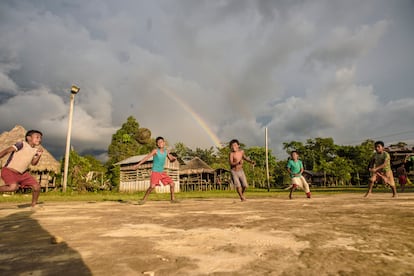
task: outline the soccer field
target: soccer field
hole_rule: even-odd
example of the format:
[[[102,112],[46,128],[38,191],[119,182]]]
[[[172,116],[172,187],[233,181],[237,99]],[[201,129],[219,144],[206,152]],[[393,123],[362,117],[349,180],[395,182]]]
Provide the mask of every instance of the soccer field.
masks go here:
[[[254,198],[244,202],[227,198],[182,199],[180,203],[172,204],[168,201],[149,201],[144,205],[135,205],[126,201],[86,202],[45,202],[40,211],[32,212],[16,203],[0,203],[0,275],[257,275],[414,275],[414,193],[400,194],[398,198],[392,198],[390,193],[375,193],[367,200],[360,194],[351,193],[314,195],[310,201],[298,192],[293,200],[285,198]],[[52,243],[51,238],[57,238],[57,243]]]

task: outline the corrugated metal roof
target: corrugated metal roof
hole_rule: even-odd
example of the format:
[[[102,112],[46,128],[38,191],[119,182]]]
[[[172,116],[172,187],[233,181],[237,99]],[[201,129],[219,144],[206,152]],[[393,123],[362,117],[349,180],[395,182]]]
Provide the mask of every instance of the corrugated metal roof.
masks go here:
[[[141,155],[133,156],[118,162],[113,165],[121,165],[130,164],[134,164],[139,162],[147,156],[149,154],[143,154],[145,155]],[[152,161],[153,159],[153,157],[151,157],[146,161]]]

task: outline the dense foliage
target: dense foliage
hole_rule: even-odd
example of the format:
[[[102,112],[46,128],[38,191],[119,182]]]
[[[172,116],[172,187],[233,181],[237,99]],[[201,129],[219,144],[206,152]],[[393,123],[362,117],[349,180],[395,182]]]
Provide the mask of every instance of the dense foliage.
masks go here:
[[[119,182],[119,166],[115,166],[116,163],[132,156],[145,154],[155,147],[155,141],[151,137],[151,131],[146,128],[140,128],[139,124],[134,117],[130,116],[122,126],[112,137],[112,141],[108,148],[108,160],[106,164],[108,169],[108,178],[110,179],[113,186],[117,186]]]
[[[151,131],[147,128],[142,128],[134,117],[130,116],[122,126],[112,137],[112,141],[108,147],[108,160],[105,165],[91,156],[79,156],[75,151],[71,151],[69,171],[70,176],[69,181],[70,186],[80,190],[112,189],[119,184],[119,167],[116,163],[133,156],[147,154],[155,147],[155,140],[151,136]],[[341,185],[359,184],[368,178],[367,165],[373,153],[374,140],[367,140],[359,145],[352,146],[335,145],[333,138],[319,138],[309,139],[304,142],[292,141],[283,143],[283,147],[288,156],[292,150],[298,151],[305,168],[308,172],[319,173],[329,177],[330,184]],[[289,183],[289,178],[286,168],[288,158],[284,157],[278,160],[270,149],[268,153],[269,183],[266,168],[266,149],[262,147],[246,147],[242,142],[240,147],[245,150],[245,154],[257,163],[253,166],[246,162],[244,169],[250,185],[258,188],[281,187]],[[177,142],[171,150],[182,161],[190,160],[195,157],[199,157],[214,169],[222,169],[229,170],[229,158],[230,149],[226,143],[221,147],[205,149],[197,148],[193,150],[181,142]]]

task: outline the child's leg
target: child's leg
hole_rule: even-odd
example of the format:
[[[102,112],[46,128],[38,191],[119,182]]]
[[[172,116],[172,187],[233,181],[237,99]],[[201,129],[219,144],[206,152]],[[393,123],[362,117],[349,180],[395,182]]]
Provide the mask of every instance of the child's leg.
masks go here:
[[[12,184],[0,186],[0,192],[12,192],[16,191],[19,187],[20,186],[16,183],[14,183]]]
[[[393,185],[389,185],[391,186],[392,194],[393,192],[393,197],[397,197],[397,190],[395,184]]]
[[[241,189],[242,201],[245,201],[246,200],[246,196],[245,198],[244,194],[246,190],[248,185],[246,175],[245,177],[244,171],[241,171],[240,179]]]
[[[155,188],[155,186],[150,186],[146,191],[146,192],[142,200],[142,201],[146,201],[146,200],[149,195]]]
[[[302,184],[302,186],[306,194],[307,198],[311,198],[311,194],[310,190],[309,185],[306,180],[302,175],[300,178],[300,180]]]
[[[245,201],[246,200],[246,196],[245,198],[244,194],[247,188],[247,186],[242,186],[242,192],[241,190],[243,199],[242,201]]]
[[[243,194],[244,192],[241,186],[237,186],[236,189],[241,201],[245,201],[246,200]]]
[[[173,181],[171,184],[170,182],[170,197],[171,201],[175,201],[175,185]]]
[[[241,172],[239,171],[235,171],[231,170],[232,178],[234,184],[236,188],[236,190],[239,196],[241,201],[245,201],[246,200],[243,194],[244,192],[242,188],[242,183],[240,178]]]
[[[37,185],[32,187],[32,201],[31,206],[34,207],[35,207],[38,202],[38,200],[40,193],[40,189],[41,191],[40,185]]]
[[[289,199],[292,199],[292,193],[297,189],[298,185],[296,181],[296,178],[292,178],[291,186],[289,195]]]
[[[32,201],[31,206],[34,207],[36,206],[40,194],[41,188],[39,182],[35,179],[28,173],[26,173],[21,177],[23,178],[20,186],[23,188],[30,187],[32,190]]]
[[[397,195],[397,191],[394,178],[392,171],[390,170],[391,171],[387,171],[385,176],[386,176],[388,186],[389,185],[390,185],[393,195],[393,197],[396,197]]]
[[[375,182],[377,178],[376,174],[375,174],[372,176],[371,177],[369,181],[368,190],[366,194],[363,196],[367,198],[368,197],[371,195],[374,183]]]
[[[295,189],[296,191],[296,186],[297,185],[293,184],[290,190],[289,197],[289,199],[292,199],[292,194]]]

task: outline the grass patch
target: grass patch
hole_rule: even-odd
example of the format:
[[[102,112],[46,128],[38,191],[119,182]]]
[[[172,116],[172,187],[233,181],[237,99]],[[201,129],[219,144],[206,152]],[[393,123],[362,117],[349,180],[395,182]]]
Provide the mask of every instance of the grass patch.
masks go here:
[[[139,201],[143,197],[144,192],[127,193],[115,192],[75,192],[73,191],[64,193],[56,191],[50,191],[40,195],[39,202],[69,202],[73,201],[94,202],[114,201],[119,202]],[[198,191],[182,192],[176,193],[177,200],[194,199],[199,199],[206,200],[214,198],[238,198],[236,190],[229,190],[221,191],[213,190],[211,191]],[[267,191],[267,189],[249,188],[246,193],[246,198],[274,198],[287,197],[289,192],[288,190],[273,188]],[[321,188],[310,188],[314,197],[321,194],[326,195],[331,195],[341,193],[366,193],[367,187],[327,187]],[[5,193],[0,196],[0,203],[26,203],[31,200],[31,191],[24,193]],[[154,201],[162,201],[170,199],[170,193],[165,193],[159,194],[152,192],[147,200]],[[373,193],[391,193],[390,188],[379,187],[374,189]],[[414,192],[414,187],[406,187],[406,192]],[[300,195],[304,191],[298,190],[294,193]]]

